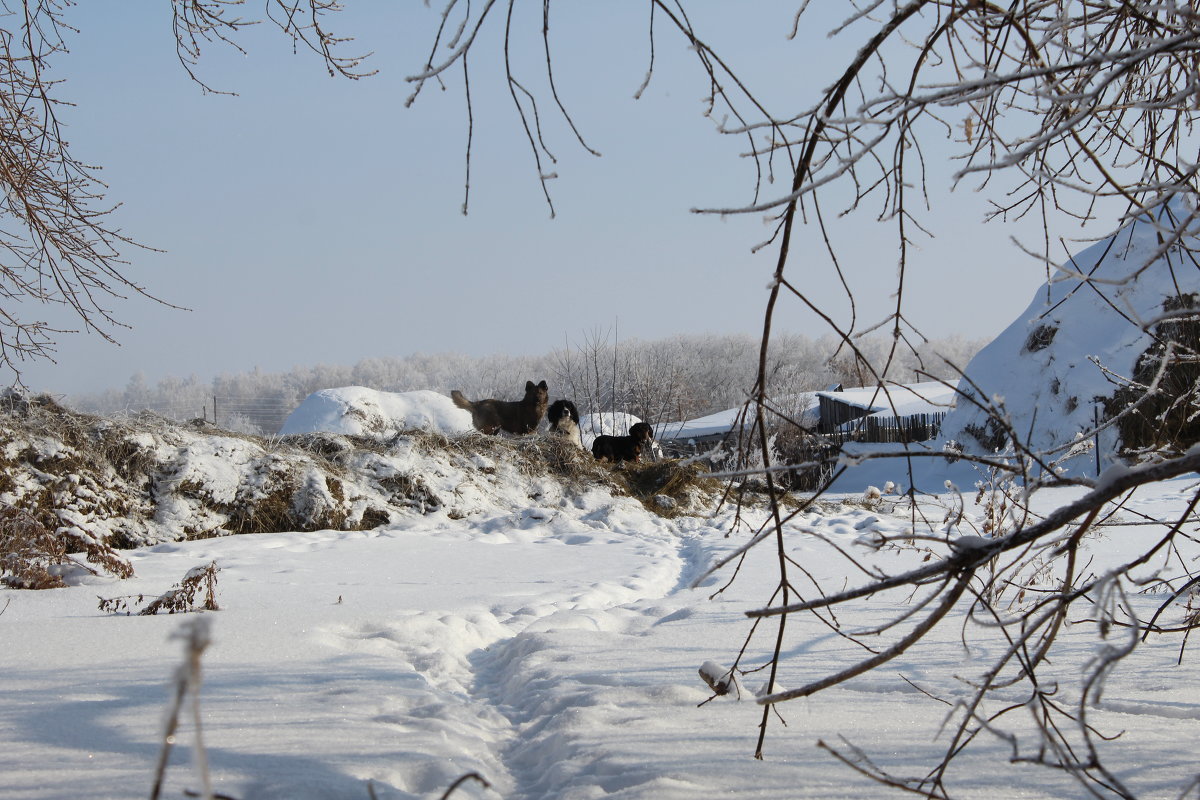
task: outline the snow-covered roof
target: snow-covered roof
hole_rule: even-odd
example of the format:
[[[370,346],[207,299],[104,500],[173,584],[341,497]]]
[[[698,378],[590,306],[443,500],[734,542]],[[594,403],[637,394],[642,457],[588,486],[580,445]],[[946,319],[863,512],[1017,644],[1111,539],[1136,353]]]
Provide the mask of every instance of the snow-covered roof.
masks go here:
[[[655,426],[655,437],[660,440],[689,439],[725,434],[732,430],[744,408],[740,406],[691,420],[661,423]]]
[[[936,381],[929,381],[905,385],[886,385],[882,387],[861,387],[832,392],[828,391],[816,392],[817,396],[826,398],[882,416],[910,416],[918,414],[944,413],[953,408],[957,394],[955,386]]]
[[[661,423],[655,426],[656,438],[660,440],[695,439],[726,434],[733,430],[743,413],[744,405],[739,406],[691,420]],[[803,393],[784,397],[777,401],[786,410],[799,416],[815,413],[817,393]],[[747,427],[753,419],[753,411],[744,416],[743,426]]]

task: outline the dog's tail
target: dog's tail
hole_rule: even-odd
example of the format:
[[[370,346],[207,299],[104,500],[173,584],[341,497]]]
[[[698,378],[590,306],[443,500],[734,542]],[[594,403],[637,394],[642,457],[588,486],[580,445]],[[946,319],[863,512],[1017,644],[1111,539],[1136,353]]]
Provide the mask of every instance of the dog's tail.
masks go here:
[[[451,398],[455,405],[462,409],[469,411],[472,411],[473,407],[473,403],[466,398],[459,390],[451,390]]]

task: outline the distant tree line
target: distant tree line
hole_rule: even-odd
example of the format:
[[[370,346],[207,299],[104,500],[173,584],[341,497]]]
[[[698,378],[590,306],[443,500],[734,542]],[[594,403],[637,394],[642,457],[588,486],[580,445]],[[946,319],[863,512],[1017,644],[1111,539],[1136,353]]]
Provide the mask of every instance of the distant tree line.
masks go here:
[[[140,371],[123,388],[65,398],[65,403],[81,411],[106,415],[149,411],[174,419],[206,418],[229,430],[269,435],[275,433],[289,413],[309,394],[328,387],[359,386],[393,392],[428,389],[448,394],[451,389],[460,389],[469,397],[516,398],[525,379],[548,379],[552,398],[571,398],[583,414],[619,410],[652,422],[690,419],[739,405],[750,395],[758,367],[759,340],[749,335],[680,335],[654,340],[618,340],[611,333],[594,332],[575,344],[538,356],[474,356],[450,353],[364,359],[353,365],[317,365],[280,372],[249,372],[221,375],[211,379],[167,377],[151,385]],[[770,387],[776,397],[821,389],[837,382],[850,387],[865,384],[871,375],[831,337],[813,339],[803,335],[779,336],[771,350]],[[902,359],[894,359],[885,378],[903,382],[940,378],[951,380],[986,341],[952,337],[929,341]],[[891,340],[879,335],[858,340],[858,351],[874,363],[882,363]]]

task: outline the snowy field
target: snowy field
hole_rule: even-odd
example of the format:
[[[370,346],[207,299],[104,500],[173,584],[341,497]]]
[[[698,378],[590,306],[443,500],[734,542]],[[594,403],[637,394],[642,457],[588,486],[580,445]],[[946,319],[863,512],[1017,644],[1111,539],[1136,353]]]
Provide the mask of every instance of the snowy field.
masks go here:
[[[858,775],[816,745],[858,746],[876,762],[904,775],[922,775],[938,760],[947,741],[939,731],[950,701],[967,695],[962,680],[980,671],[992,654],[985,643],[965,651],[957,621],[884,668],[812,697],[779,706],[761,762],[752,757],[762,709],[748,696],[711,697],[696,671],[707,661],[731,664],[750,628],[743,612],[765,604],[777,580],[771,547],[754,549],[729,590],[712,598],[731,573],[701,577],[712,563],[749,540],[748,528],[728,533],[732,514],[662,520],[632,500],[595,491],[549,506],[457,518],[434,512],[372,531],[248,535],[155,546],[130,552],[137,577],[126,581],[83,576],[63,590],[0,591],[0,772],[5,800],[149,797],[177,668],[183,661],[180,628],[203,619],[213,640],[203,658],[202,737],[215,793],[239,799],[437,798],[462,774],[476,771],[492,784],[464,783],[454,797],[579,800],[586,798],[851,798],[901,796]],[[1193,653],[1177,667],[1178,642],[1151,639],[1117,669],[1091,722],[1106,735],[1122,733],[1103,753],[1119,776],[1148,797],[1178,797],[1195,774],[1200,718]],[[832,504],[793,522],[789,553],[832,590],[860,576],[825,540],[869,558],[856,543],[873,532],[896,534],[911,526],[909,515],[885,502],[881,508]],[[956,797],[1058,798],[1086,796],[1076,783],[1045,768],[1009,764],[1009,745],[983,735],[955,765],[947,783]],[[218,611],[175,616],[126,616],[99,612],[97,597],[163,592],[194,566],[219,564]],[[796,686],[862,658],[863,651],[810,617],[794,615],[789,622],[782,687]],[[161,796],[176,798],[203,788],[194,760],[197,730],[184,714]],[[1064,701],[1078,694],[1079,667],[1102,642],[1086,622],[1066,629],[1068,658],[1054,664]],[[1162,530],[1161,525],[1108,528],[1090,544],[1096,571]],[[1174,481],[1129,506],[1160,520],[1183,509],[1190,481]],[[844,623],[867,625],[900,612],[906,598],[865,601],[840,613]],[[743,665],[762,664],[775,636],[773,623],[753,639]],[[878,553],[891,569],[926,557],[919,551]],[[1161,596],[1137,596],[1132,601],[1148,615]],[[1039,504],[1062,502],[1063,490],[1038,494]],[[742,678],[748,694],[766,679],[760,673]]]

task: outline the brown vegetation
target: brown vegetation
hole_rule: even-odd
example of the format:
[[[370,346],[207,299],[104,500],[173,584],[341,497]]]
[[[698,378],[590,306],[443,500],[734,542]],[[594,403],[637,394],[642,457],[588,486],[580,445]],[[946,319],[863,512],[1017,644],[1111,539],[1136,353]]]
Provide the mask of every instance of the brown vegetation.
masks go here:
[[[210,611],[220,610],[216,600],[216,574],[219,569],[215,561],[206,565],[192,568],[179,583],[161,595],[151,598],[141,594],[109,598],[101,598],[98,607],[103,611],[131,614],[136,606],[146,603],[136,614],[141,615],[154,615],[160,613],[174,614],[205,610]],[[203,600],[198,604],[196,599],[198,594],[202,594]]]
[[[106,544],[97,541],[85,532],[74,529],[51,531],[28,512],[10,507],[0,507],[0,581],[11,588],[28,589],[60,588],[65,585],[62,576],[65,568],[79,568],[95,574],[102,571],[119,578],[130,577],[133,573],[131,565]],[[80,562],[75,556],[82,553],[87,563]]]

